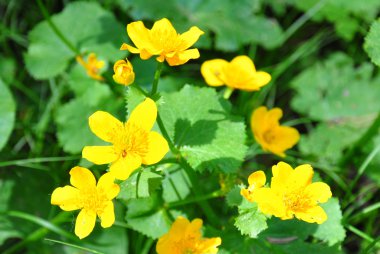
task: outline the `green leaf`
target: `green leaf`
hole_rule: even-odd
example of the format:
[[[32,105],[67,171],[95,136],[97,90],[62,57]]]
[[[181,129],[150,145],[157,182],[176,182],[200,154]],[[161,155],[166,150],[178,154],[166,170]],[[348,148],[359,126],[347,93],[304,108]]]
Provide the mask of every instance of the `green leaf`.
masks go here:
[[[226,196],[226,201],[228,206],[232,207],[241,205],[242,201],[243,203],[243,198],[240,192],[242,188],[245,188],[245,186],[234,186],[228,193]]]
[[[191,184],[189,180],[187,175],[185,174],[183,170],[179,169],[177,167],[173,169],[175,170],[168,169],[164,169],[165,175],[164,179],[162,183],[163,191],[163,199],[167,202],[172,202],[182,200],[184,199],[190,194],[191,190],[190,191]]]
[[[244,143],[246,138],[245,125],[241,118],[233,116],[228,112],[229,105],[223,105],[213,88],[201,88],[187,85],[177,93],[162,93],[162,105],[158,106],[161,117],[169,135],[190,165],[198,171],[207,169],[230,173],[235,172],[240,166],[245,156],[247,149]]]
[[[134,199],[130,200],[127,204],[127,211],[126,220],[129,225],[135,230],[145,235],[154,239],[158,238],[167,232],[171,226],[172,222],[169,216],[168,211],[161,207],[162,205],[159,198],[157,194],[155,194],[148,198],[144,198]],[[176,211],[170,210],[174,218],[180,214]]]
[[[52,21],[61,32],[81,53],[86,54],[90,52],[95,52],[99,58],[114,61],[126,54],[118,50],[125,38],[125,30],[123,26],[118,23],[113,14],[105,10],[98,4],[94,2],[75,2],[67,5],[61,13],[52,16]],[[45,20],[34,27],[29,34],[30,45],[25,56],[26,67],[33,77],[37,79],[45,79],[56,76],[64,71],[67,67],[70,61],[75,57],[75,53],[68,48],[50,27]]]
[[[88,117],[98,110],[103,110],[108,112],[117,117],[115,113],[121,107],[122,101],[115,98],[108,86],[93,80],[86,81],[87,89],[81,92],[81,96],[71,100],[67,103],[60,106],[57,111],[55,117],[55,121],[57,125],[57,135],[59,144],[62,146],[64,151],[73,154],[81,152],[84,146],[89,145],[101,145],[105,143],[90,131],[88,124]],[[109,103],[111,101],[114,103]]]
[[[161,186],[162,176],[158,174],[152,172],[148,169],[144,169],[140,173],[138,172],[134,174],[120,184],[121,189],[119,194],[117,198],[127,202],[129,199],[142,198],[151,196],[153,192]],[[138,183],[138,188],[137,186]]]
[[[292,81],[292,85],[297,93],[291,102],[292,108],[297,112],[308,115],[312,119],[322,121],[333,121],[336,123],[346,123],[344,122],[354,123],[362,120],[366,116],[370,116],[380,111],[380,103],[378,103],[380,95],[380,87],[378,84],[380,80],[380,75],[373,79],[371,77],[373,73],[373,66],[368,63],[362,64],[359,68],[355,67],[352,58],[342,53],[335,53],[329,57],[326,61],[317,63],[305,70]]]
[[[12,132],[15,122],[16,104],[14,100],[10,90],[9,89],[1,79],[0,80],[0,99],[1,97],[0,104],[0,150],[5,146]]]
[[[288,244],[276,245],[276,249],[275,247],[276,252],[274,253],[292,254],[297,253],[303,253],[322,254],[340,254],[344,253],[340,250],[339,246],[333,246],[329,247],[322,244],[314,243],[310,243],[299,241],[295,241]],[[277,252],[280,251],[282,252]]]
[[[320,205],[325,211],[328,216],[328,220],[322,224],[317,226],[319,227],[317,229],[313,236],[323,241],[328,243],[329,246],[342,242],[345,238],[346,235],[345,230],[342,224],[342,212],[337,198],[331,198],[328,202]]]
[[[264,214],[259,211],[256,203],[251,203],[244,199],[243,198],[243,202],[238,208],[239,214],[235,221],[235,225],[243,235],[247,235],[252,238],[256,238],[263,230],[267,229],[267,218]]]
[[[380,66],[380,20],[376,20],[378,21],[373,22],[369,31],[366,37],[365,38],[364,48],[367,53],[372,61],[372,62],[378,66]]]
[[[329,125],[324,123],[320,123],[317,127],[313,129],[306,135],[302,135],[300,142],[298,146],[301,152],[305,155],[311,156],[317,160],[321,162],[335,163],[342,157],[343,151],[347,148],[354,142],[358,139],[365,130],[365,128],[358,128],[347,125]]]
[[[11,84],[13,81],[15,76],[16,68],[16,62],[14,58],[7,58],[0,55],[0,64],[1,62],[0,69],[0,79],[3,79],[6,84]]]
[[[314,223],[314,224],[309,223],[295,219],[287,220],[282,220],[273,216],[268,222],[268,229],[261,233],[260,236],[264,239],[270,239],[273,241],[281,242],[285,241],[286,242],[290,242],[299,239],[305,240],[316,231],[318,225]]]
[[[194,25],[199,27],[205,33],[196,44],[196,47],[208,48],[212,45],[212,41],[215,37],[215,44],[216,48],[226,51],[236,51],[244,45],[252,43],[257,43],[264,47],[269,49],[280,46],[282,40],[283,32],[277,21],[273,17],[269,19],[257,13],[261,10],[259,1],[244,0],[242,1],[217,0],[198,0],[194,1],[170,0],[162,2],[158,2],[154,0],[129,0],[120,2],[124,9],[129,11],[133,18],[136,20],[146,19],[151,20],[157,20],[163,17],[170,19],[177,31],[181,33],[187,30]],[[263,29],[267,32],[262,33]]]

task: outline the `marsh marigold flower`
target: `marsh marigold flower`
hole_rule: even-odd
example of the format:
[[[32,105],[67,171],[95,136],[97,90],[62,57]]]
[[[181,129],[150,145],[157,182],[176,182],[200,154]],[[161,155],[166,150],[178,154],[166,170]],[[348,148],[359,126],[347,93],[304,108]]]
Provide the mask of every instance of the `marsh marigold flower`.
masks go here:
[[[270,187],[263,187],[266,181],[265,174],[261,171],[254,172],[251,176],[253,180],[249,183],[248,189],[242,189],[241,194],[252,202],[257,202],[259,208],[263,213],[276,216],[283,220],[292,219],[294,216],[298,219],[311,223],[316,223],[321,224],[327,220],[327,216],[325,212],[319,205],[328,201],[332,194],[329,186],[322,182],[316,182],[312,183],[313,169],[310,165],[306,164],[298,166],[294,170],[288,163],[280,162],[272,167],[272,176]]]
[[[101,81],[105,79],[99,74],[100,70],[100,69],[104,67],[105,63],[104,61],[98,60],[95,53],[90,53],[86,61],[81,57],[83,56],[77,56],[76,58],[77,62],[83,66],[86,70],[87,71],[87,75],[96,80],[100,80]]]
[[[211,238],[202,238],[201,232],[201,228],[203,223],[201,219],[195,219],[191,222],[183,217],[179,216],[176,220],[172,225],[168,233],[167,233],[160,238],[157,243],[156,250],[158,254],[215,254],[219,251],[217,247],[221,244],[221,237]]]
[[[117,60],[119,61],[115,62],[113,69],[114,69],[114,73],[113,78],[116,83],[127,86],[133,83],[135,78],[135,73],[134,73],[132,64],[127,60],[128,61],[122,60]]]
[[[258,91],[262,87],[269,83],[271,79],[270,74],[262,71],[256,71],[253,61],[247,56],[242,55],[234,58],[231,62],[221,59],[215,59],[204,62],[201,67],[201,73],[205,80],[208,85],[213,86],[221,86],[225,85],[229,87],[234,89],[238,89],[246,91]]]
[[[254,135],[255,139],[261,146],[265,151],[269,151],[281,157],[285,157],[285,151],[291,148],[299,141],[300,137],[299,132],[294,127],[280,126],[279,120],[282,116],[282,111],[280,108],[276,108],[269,110],[263,106],[258,108],[252,113],[251,120],[251,129]]]
[[[161,160],[169,150],[167,141],[158,133],[154,131],[150,131],[155,122],[157,114],[157,108],[155,102],[147,97],[144,102],[140,103],[132,112],[127,122],[123,123],[108,113],[103,111],[97,111],[89,117],[89,125],[92,132],[104,141],[112,143],[110,146],[85,146],[82,152],[82,157],[96,164],[105,164],[112,163],[110,167],[110,171],[117,179],[124,180],[128,178],[131,173],[143,164],[148,165],[154,164]]]
[[[155,22],[151,30],[145,27],[142,21],[133,22],[127,25],[127,32],[135,47],[129,45],[125,43],[123,43],[120,49],[130,51],[131,53],[140,54],[141,59],[145,60],[154,55],[158,55],[157,61],[162,62],[166,60],[170,66],[182,65],[191,59],[197,59],[200,55],[198,49],[189,49],[198,39],[204,32],[195,26],[191,27],[190,30],[182,34],[178,34],[168,19],[164,18]]]
[[[77,217],[75,225],[75,233],[80,239],[84,238],[90,234],[95,226],[96,216],[100,217],[102,227],[105,228],[112,226],[115,220],[113,200],[118,194],[120,190],[118,185],[114,183],[114,175],[107,173],[101,176],[97,184],[94,175],[88,169],[76,166],[70,170],[70,182],[72,186],[67,185],[67,186],[56,188],[53,192],[51,198],[51,204],[60,206],[61,209],[65,211],[71,211],[81,209]]]

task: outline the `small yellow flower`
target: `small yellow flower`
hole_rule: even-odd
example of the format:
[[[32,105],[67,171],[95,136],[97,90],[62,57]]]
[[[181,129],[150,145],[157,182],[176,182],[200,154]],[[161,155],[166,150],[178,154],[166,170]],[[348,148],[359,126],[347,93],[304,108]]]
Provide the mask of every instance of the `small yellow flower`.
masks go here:
[[[83,66],[86,70],[87,71],[87,75],[96,80],[100,80],[101,81],[105,79],[100,75],[99,76],[100,69],[104,67],[105,63],[104,61],[98,60],[97,61],[96,54],[94,53],[90,53],[86,62],[81,56],[77,56],[76,58],[77,62]]]
[[[113,69],[115,74],[113,76],[114,81],[119,84],[127,86],[133,83],[135,78],[135,73],[134,73],[132,64],[127,60],[128,61],[122,60],[117,60],[119,61],[115,62]]]
[[[215,254],[219,251],[217,247],[221,244],[221,237],[211,238],[202,238],[201,232],[201,228],[203,223],[201,219],[195,219],[191,222],[183,217],[179,216],[170,228],[169,232],[164,235],[159,239],[157,243],[156,250],[158,254]]]
[[[247,189],[241,189],[241,195],[245,197],[248,201],[253,202],[254,200],[254,194],[256,191],[264,186],[266,181],[266,177],[263,171],[257,171],[253,173],[248,177],[248,181],[249,185]]]
[[[127,122],[123,123],[108,113],[103,111],[97,111],[89,117],[89,125],[92,132],[104,141],[112,143],[112,146],[85,146],[82,152],[82,157],[98,165],[112,163],[110,167],[110,172],[118,179],[123,180],[127,179],[132,172],[141,166],[141,164],[150,165],[159,162],[165,155],[169,149],[167,141],[158,133],[154,131],[150,131],[155,122],[157,114],[157,108],[155,102],[147,97],[146,100],[138,105],[132,112]]]
[[[252,113],[251,120],[251,129],[257,142],[258,142],[265,151],[269,151],[281,157],[285,157],[285,151],[291,148],[299,141],[300,137],[299,133],[296,128],[284,126],[280,126],[279,120],[282,116],[282,111],[279,107],[268,111],[266,107],[263,106],[258,108]]]
[[[88,169],[76,166],[70,170],[70,182],[72,186],[67,185],[67,186],[56,188],[53,192],[51,198],[51,204],[55,205],[59,205],[62,210],[67,211],[71,211],[81,209],[77,217],[75,227],[75,234],[81,239],[87,237],[92,231],[95,225],[97,215],[100,219],[102,228],[106,228],[112,226],[115,220],[113,200],[118,194],[120,190],[118,185],[114,183],[114,176],[109,173],[102,175],[96,186],[96,180],[93,174]]]
[[[310,165],[306,164],[298,166],[294,170],[288,163],[280,162],[272,167],[272,172],[273,176],[271,180],[271,187],[261,187],[266,183],[265,175],[261,174],[259,182],[260,187],[255,190],[247,200],[257,202],[259,208],[263,213],[273,215],[283,220],[292,219],[294,216],[298,219],[311,223],[316,223],[321,224],[327,220],[327,216],[325,212],[319,205],[328,201],[332,194],[329,186],[322,182],[316,182],[312,183],[313,169]]]
[[[247,91],[258,91],[262,87],[269,83],[271,79],[270,74],[262,71],[256,71],[253,61],[247,56],[242,55],[234,58],[231,62],[221,59],[215,59],[204,62],[201,67],[201,73],[205,80],[208,85],[213,86],[221,86],[225,85],[231,88],[236,89]]]
[[[153,55],[158,55],[157,61],[162,62],[166,60],[170,66],[182,65],[191,59],[197,59],[200,55],[198,49],[189,49],[198,39],[204,32],[195,26],[191,27],[190,30],[182,34],[178,34],[168,19],[164,18],[155,22],[151,30],[145,27],[142,21],[133,22],[127,25],[127,32],[130,38],[136,47],[131,46],[125,43],[123,43],[120,49],[123,50],[128,50],[132,53],[139,53],[142,60],[148,59]]]

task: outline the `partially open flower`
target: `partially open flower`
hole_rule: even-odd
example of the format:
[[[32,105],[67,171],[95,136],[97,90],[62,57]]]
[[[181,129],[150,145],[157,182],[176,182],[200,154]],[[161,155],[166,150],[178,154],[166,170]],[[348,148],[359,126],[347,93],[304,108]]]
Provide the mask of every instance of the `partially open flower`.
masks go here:
[[[100,73],[100,69],[104,67],[105,63],[104,61],[98,60],[95,53],[90,53],[86,61],[81,57],[83,56],[77,56],[76,58],[77,62],[83,66],[86,69],[87,73],[88,76],[96,80],[100,80],[101,81],[105,79],[98,73]]]
[[[114,69],[114,73],[113,78],[116,83],[127,86],[133,83],[135,78],[135,73],[134,73],[132,64],[127,60],[128,61],[122,60],[117,60],[119,61],[115,62],[113,69]]]

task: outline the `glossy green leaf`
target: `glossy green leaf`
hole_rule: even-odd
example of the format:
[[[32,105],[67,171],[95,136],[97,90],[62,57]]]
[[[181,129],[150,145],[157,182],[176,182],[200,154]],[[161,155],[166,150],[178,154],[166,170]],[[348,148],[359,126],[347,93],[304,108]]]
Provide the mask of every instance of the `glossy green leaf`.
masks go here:
[[[242,235],[247,235],[252,238],[257,238],[260,233],[268,227],[267,222],[267,218],[264,214],[259,211],[256,203],[247,202],[244,198],[242,204],[238,208],[239,214],[235,221],[235,226],[238,228]]]
[[[376,20],[378,21],[373,22],[369,31],[366,37],[365,38],[364,48],[372,61],[374,63],[378,66],[380,66],[380,20]]]
[[[220,101],[214,89],[210,88],[202,88],[186,85],[183,89],[178,92],[162,94],[162,104],[159,109],[163,122],[171,138],[180,149],[182,154],[192,167],[201,172],[206,169],[229,173],[235,172],[240,166],[245,156],[247,149],[244,143],[246,138],[245,129],[245,125],[241,118],[233,116],[229,113],[229,106]]]
[[[115,18],[112,13],[103,9],[100,5],[94,2],[74,2],[67,5],[61,13],[52,16],[52,21],[55,25],[70,43],[79,50],[81,54],[87,54],[94,51],[100,59],[114,61],[126,54],[118,50],[125,38],[125,29]],[[56,76],[64,71],[75,57],[75,53],[59,38],[45,20],[34,27],[29,34],[30,45],[25,56],[26,67],[32,76],[37,79],[45,79]]]

